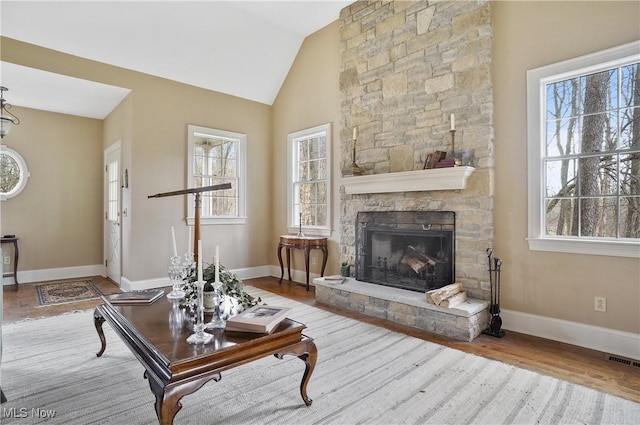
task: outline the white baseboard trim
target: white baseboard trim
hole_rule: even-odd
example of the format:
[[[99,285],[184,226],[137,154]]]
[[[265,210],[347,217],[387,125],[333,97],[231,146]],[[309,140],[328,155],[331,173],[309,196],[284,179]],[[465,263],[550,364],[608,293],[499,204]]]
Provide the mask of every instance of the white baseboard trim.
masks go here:
[[[640,360],[640,334],[621,331],[548,317],[501,309],[500,315],[502,319],[504,329],[583,347],[633,359]]]
[[[306,283],[306,276],[305,271],[301,270],[291,269],[291,281],[305,285]],[[279,279],[281,275],[281,270],[279,266],[272,265],[270,268],[270,272],[269,276],[275,277]],[[309,285],[314,287],[313,279],[320,277],[320,274],[309,272]],[[284,271],[283,279],[288,280],[288,273],[286,269]]]
[[[96,265],[92,265],[58,268],[18,271],[17,276],[19,284],[25,283],[38,282],[53,280],[78,278],[90,276],[106,276],[105,266],[101,264]],[[13,277],[3,277],[3,285],[12,285],[15,283]]]
[[[621,331],[542,316],[502,309],[501,314],[504,329],[556,341],[562,342],[633,359],[640,360],[640,334]],[[18,283],[28,283],[52,280],[77,278],[91,276],[106,276],[106,271],[103,264],[23,271],[18,272]],[[267,276],[279,278],[281,273],[279,266],[269,265],[231,270],[243,280]],[[147,289],[169,286],[169,277],[133,281],[123,276],[121,280],[121,289],[125,291]],[[305,272],[293,269],[292,274],[292,280],[301,284],[305,284]],[[13,277],[4,277],[2,285],[14,285]],[[310,273],[310,285],[319,274]],[[286,269],[284,279],[289,278]]]
[[[165,277],[137,281],[133,281],[123,276],[121,279],[121,289],[125,291],[149,289],[169,286],[169,278]],[[231,272],[237,275],[241,280],[262,277],[270,275],[271,267],[269,266],[261,266],[259,267],[236,269],[231,270]]]

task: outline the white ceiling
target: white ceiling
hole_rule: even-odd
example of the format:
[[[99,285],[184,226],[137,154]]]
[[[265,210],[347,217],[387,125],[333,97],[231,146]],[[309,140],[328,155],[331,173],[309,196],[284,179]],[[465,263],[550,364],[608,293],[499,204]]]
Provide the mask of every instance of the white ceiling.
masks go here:
[[[101,62],[272,105],[305,37],[339,18],[339,10],[353,1],[324,0],[269,1],[22,1],[0,0],[0,32],[2,36]],[[85,81],[21,67],[3,62],[0,77],[1,84],[11,89],[5,95],[5,100],[14,105],[103,119],[128,92],[124,89]]]

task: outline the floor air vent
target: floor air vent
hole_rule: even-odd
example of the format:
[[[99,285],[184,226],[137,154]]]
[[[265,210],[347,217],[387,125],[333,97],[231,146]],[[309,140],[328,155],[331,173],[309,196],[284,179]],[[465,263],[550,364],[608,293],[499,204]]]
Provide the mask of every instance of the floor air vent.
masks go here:
[[[630,359],[612,355],[607,355],[608,360],[628,365],[633,367],[637,367],[640,368],[640,361],[638,361]]]

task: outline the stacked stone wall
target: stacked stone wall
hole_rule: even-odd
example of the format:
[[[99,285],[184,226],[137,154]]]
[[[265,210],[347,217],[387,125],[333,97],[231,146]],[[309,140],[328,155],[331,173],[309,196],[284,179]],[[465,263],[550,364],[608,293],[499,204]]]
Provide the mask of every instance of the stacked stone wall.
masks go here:
[[[341,11],[341,70],[340,81],[342,117],[340,139],[342,169],[348,169],[352,162],[353,143],[352,130],[357,127],[356,162],[365,174],[380,174],[422,169],[427,154],[438,150],[451,151],[450,115],[455,114],[456,123],[455,144],[456,151],[472,152],[475,171],[470,177],[464,190],[352,195],[341,194],[341,261],[353,261],[355,253],[355,218],[358,211],[452,210],[456,212],[456,280],[463,283],[469,294],[475,298],[488,299],[489,284],[485,251],[493,244],[493,99],[491,72],[492,52],[492,33],[490,1],[357,1]]]

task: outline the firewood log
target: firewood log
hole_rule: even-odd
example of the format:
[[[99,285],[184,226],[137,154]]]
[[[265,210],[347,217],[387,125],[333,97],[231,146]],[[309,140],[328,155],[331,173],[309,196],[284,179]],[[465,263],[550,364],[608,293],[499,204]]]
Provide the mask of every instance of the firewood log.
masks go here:
[[[418,274],[427,268],[427,264],[417,258],[404,255],[401,260],[401,263],[406,265],[410,267],[414,272]]]
[[[464,290],[461,283],[454,283],[438,289],[431,290],[426,292],[427,302],[434,304],[439,305],[441,301],[450,296],[458,293]]]
[[[447,308],[452,308],[466,301],[467,299],[467,295],[466,291],[462,291],[450,296],[450,297],[446,298],[439,303],[439,306]]]

